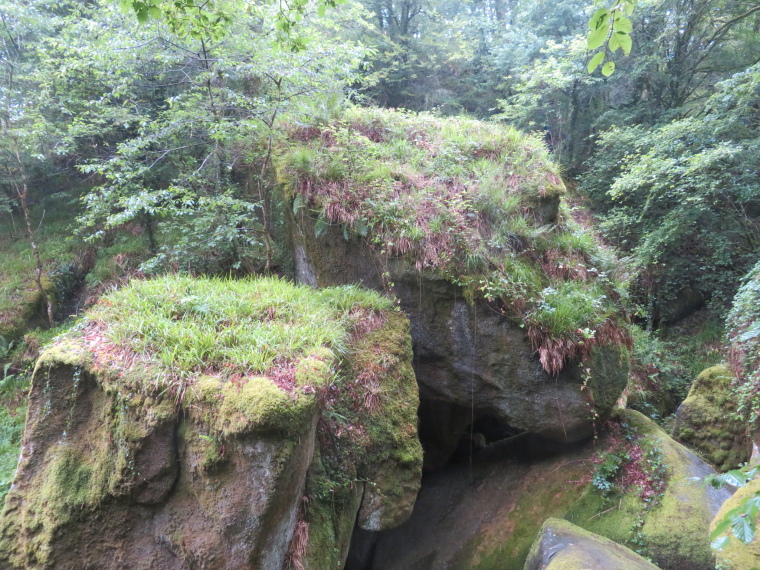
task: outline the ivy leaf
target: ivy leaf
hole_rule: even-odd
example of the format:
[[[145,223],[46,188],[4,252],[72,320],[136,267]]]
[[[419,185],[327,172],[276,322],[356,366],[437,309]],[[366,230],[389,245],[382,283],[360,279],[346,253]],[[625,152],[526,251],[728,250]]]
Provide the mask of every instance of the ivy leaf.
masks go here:
[[[603,62],[605,54],[604,52],[600,52],[595,55],[592,58],[589,62],[587,68],[588,74],[593,73],[598,66]]]
[[[614,72],[615,68],[615,63],[611,61],[606,63],[605,63],[601,70],[602,74],[606,77],[608,77]]]

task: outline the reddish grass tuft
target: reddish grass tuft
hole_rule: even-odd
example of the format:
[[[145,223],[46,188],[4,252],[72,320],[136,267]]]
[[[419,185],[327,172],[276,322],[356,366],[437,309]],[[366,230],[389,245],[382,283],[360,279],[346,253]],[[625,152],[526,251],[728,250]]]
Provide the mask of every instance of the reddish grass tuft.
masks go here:
[[[528,325],[528,334],[533,350],[538,353],[541,365],[548,374],[555,376],[562,370],[567,363],[577,358],[585,361],[589,358],[592,350],[596,346],[610,345],[625,346],[630,350],[633,345],[632,337],[626,327],[619,325],[615,319],[607,319],[594,330],[594,335],[590,338],[585,337],[580,330],[571,337],[553,337],[552,333],[533,323]]]
[[[309,523],[305,521],[305,513],[308,502],[308,497],[303,497],[301,506],[293,533],[286,561],[286,566],[294,570],[305,570],[304,559],[309,540]]]

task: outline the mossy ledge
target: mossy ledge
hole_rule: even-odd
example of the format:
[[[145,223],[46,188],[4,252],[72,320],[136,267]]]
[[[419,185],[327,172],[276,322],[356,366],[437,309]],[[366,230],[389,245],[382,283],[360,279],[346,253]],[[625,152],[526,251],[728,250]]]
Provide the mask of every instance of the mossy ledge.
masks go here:
[[[409,323],[387,298],[353,286],[316,291],[274,278],[239,281],[169,276],[149,281],[138,281],[103,298],[74,330],[58,338],[40,356],[34,373],[21,459],[0,523],[0,566],[15,568],[118,568],[148,565],[165,568],[205,565],[229,568],[281,568],[288,558],[314,569],[335,567],[329,559],[344,559],[355,519],[373,531],[402,523],[411,511],[421,478],[421,450],[416,431],[417,387],[411,367]]]

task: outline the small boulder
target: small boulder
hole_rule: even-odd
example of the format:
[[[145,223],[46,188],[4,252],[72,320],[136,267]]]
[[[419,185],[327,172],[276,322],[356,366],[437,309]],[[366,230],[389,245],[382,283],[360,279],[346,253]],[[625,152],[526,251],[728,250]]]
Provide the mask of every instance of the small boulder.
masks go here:
[[[616,570],[658,570],[656,566],[633,551],[603,537],[589,532],[565,520],[550,517],[544,524],[539,535],[533,545],[523,570],[584,570],[593,569]]]

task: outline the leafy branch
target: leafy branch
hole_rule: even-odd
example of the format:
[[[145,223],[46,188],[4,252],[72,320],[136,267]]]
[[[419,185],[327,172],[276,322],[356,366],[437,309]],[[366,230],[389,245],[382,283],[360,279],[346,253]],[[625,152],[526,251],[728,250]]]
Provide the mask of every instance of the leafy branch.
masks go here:
[[[628,18],[633,12],[636,0],[618,0],[610,8],[598,8],[589,20],[588,26],[590,30],[587,37],[587,48],[591,51],[603,48],[592,57],[587,66],[588,73],[593,73],[604,61],[608,54],[612,54],[620,48],[625,56],[629,55],[632,47],[632,39],[630,35],[633,30],[632,21]],[[608,61],[602,66],[601,73],[605,76],[609,76],[615,71],[615,61]]]

